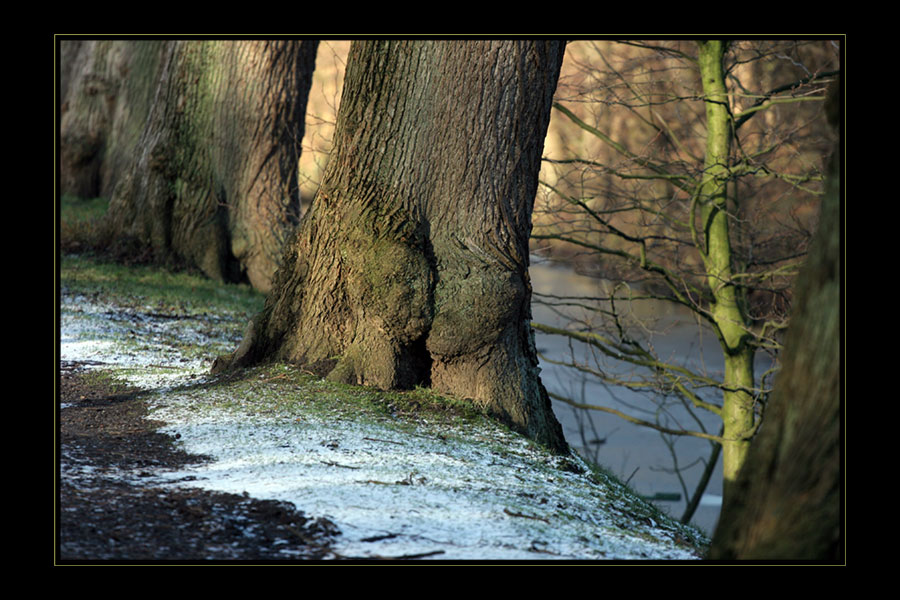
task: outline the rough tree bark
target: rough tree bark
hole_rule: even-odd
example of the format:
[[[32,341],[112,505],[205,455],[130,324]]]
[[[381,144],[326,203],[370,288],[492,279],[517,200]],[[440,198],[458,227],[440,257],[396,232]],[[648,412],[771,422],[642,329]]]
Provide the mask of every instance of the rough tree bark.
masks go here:
[[[288,248],[265,310],[252,321],[242,345],[229,357],[219,357],[213,370],[245,365],[271,358],[293,362],[338,381],[388,388],[428,385],[441,393],[468,399],[525,434],[560,452],[567,448],[539,377],[530,319],[528,241],[542,148],[564,49],[560,41],[356,41],[351,48],[335,136],[335,147],[317,196]]]
[[[766,410],[765,422],[750,447],[745,464],[730,496],[726,497],[710,551],[711,559],[787,559],[840,560],[843,555],[841,540],[841,294],[841,249],[840,146],[836,146],[829,165],[829,180],[821,208],[819,226],[805,266],[796,283],[797,294],[783,354],[783,365]],[[833,86],[827,104],[830,123],[837,128],[839,120],[838,86]]]
[[[109,197],[121,173],[128,167],[147,117],[157,81],[159,61],[165,43],[155,41],[88,40],[61,40],[59,46],[60,141],[60,193],[82,198]]]
[[[171,41],[164,43],[152,92],[153,100],[131,164],[113,190],[109,213],[118,229],[150,245],[158,257],[186,261],[216,280],[249,282],[264,293],[270,289],[287,234],[296,223],[300,205],[297,172],[307,102],[318,42],[307,40],[274,41]]]

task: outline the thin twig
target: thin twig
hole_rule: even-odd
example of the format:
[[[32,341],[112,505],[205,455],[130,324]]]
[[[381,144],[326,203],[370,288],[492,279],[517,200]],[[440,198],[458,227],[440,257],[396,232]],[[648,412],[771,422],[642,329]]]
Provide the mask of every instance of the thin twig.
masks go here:
[[[376,438],[366,437],[362,438],[365,440],[379,442],[390,443],[398,445],[405,445],[401,442],[395,441]]]
[[[349,469],[357,470],[361,468],[362,467],[358,467],[340,464],[332,461],[319,461],[326,465],[331,466],[339,467]]]
[[[528,515],[521,513],[513,512],[505,508],[504,513],[510,516],[525,518],[536,520],[539,520],[544,522],[549,523],[548,519],[538,516]]]

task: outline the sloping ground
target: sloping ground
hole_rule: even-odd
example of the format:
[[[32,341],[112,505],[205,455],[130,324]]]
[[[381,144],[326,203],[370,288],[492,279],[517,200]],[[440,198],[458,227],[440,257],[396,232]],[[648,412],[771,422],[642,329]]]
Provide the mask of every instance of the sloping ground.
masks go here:
[[[69,362],[61,364],[60,393],[63,405],[59,413],[60,469],[57,528],[59,539],[56,557],[60,562],[84,561],[259,560],[292,558],[319,559],[334,556],[329,547],[336,528],[326,519],[310,519],[289,504],[180,486],[178,480],[162,480],[158,475],[209,460],[205,457],[191,455],[174,446],[172,437],[155,430],[163,423],[148,420],[140,391],[114,384],[87,371],[84,365]]]
[[[115,277],[98,277],[89,263],[63,261],[60,312],[60,364],[79,364],[79,372],[62,374],[65,404],[61,410],[60,560],[252,559],[257,560],[418,558],[473,561],[562,559],[695,560],[707,541],[695,530],[672,521],[605,473],[592,470],[577,457],[557,457],[475,413],[462,404],[438,398],[425,389],[399,394],[332,384],[279,364],[248,371],[233,379],[208,376],[211,358],[234,348],[248,315],[231,302],[160,299],[152,292],[133,293],[131,272],[117,272]],[[88,514],[85,504],[107,517],[92,530],[75,516]],[[127,554],[129,518],[140,535],[141,553]],[[130,425],[114,428],[102,413],[135,416]],[[104,388],[95,398],[69,388],[91,382]],[[102,430],[109,447],[90,440],[86,432]],[[108,492],[90,494],[102,485]],[[83,451],[93,442],[96,452]]]

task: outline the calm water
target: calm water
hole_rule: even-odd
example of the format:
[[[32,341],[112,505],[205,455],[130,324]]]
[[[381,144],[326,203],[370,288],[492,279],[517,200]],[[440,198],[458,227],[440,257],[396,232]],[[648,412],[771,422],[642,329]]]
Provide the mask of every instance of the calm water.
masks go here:
[[[631,424],[618,416],[602,412],[580,410],[554,400],[554,410],[563,427],[569,443],[615,473],[643,495],[681,494],[681,501],[656,501],[657,505],[678,519],[686,508],[685,494],[674,470],[673,451],[689,494],[692,494],[705,468],[699,459],[709,459],[711,447],[709,442],[695,437],[675,436],[671,449],[656,430]],[[710,332],[702,332],[689,313],[646,305],[633,307],[634,327],[651,342],[659,357],[717,376],[721,373],[723,361],[717,342]],[[686,410],[669,402],[662,408],[648,396],[632,392],[621,387],[607,387],[593,377],[542,360],[542,379],[548,390],[580,402],[610,407],[648,421],[663,420],[672,428],[697,430],[699,426]],[[600,296],[604,282],[580,275],[569,269],[553,266],[532,256],[531,277],[536,299],[533,309],[534,321],[562,327],[569,317],[583,318],[590,312],[578,307],[568,307],[564,317],[538,302],[537,293],[576,296]],[[713,532],[720,510],[722,488],[721,457],[692,522],[708,533]],[[553,360],[570,360],[574,352],[580,361],[593,365],[593,359],[583,346],[573,345],[565,338],[536,332],[536,344],[540,353]],[[709,433],[718,433],[721,420],[706,411],[696,410],[697,415]],[[630,367],[605,362],[604,368],[619,375],[626,375]],[[714,393],[705,399],[717,399]]]

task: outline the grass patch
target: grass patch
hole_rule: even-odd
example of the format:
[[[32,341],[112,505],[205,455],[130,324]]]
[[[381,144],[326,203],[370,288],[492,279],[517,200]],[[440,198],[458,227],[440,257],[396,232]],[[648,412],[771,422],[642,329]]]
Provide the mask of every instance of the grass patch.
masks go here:
[[[87,295],[93,297],[113,296],[119,304],[136,304],[156,306],[161,313],[181,312],[186,313],[220,312],[251,315],[261,310],[264,304],[264,296],[247,284],[222,284],[199,275],[185,272],[174,272],[149,266],[128,266],[89,256],[66,255],[62,257],[60,263],[60,287],[70,293]]]
[[[87,199],[63,196],[59,203],[60,263],[60,286],[71,293],[115,297],[119,304],[136,303],[158,305],[161,310],[187,312],[222,311],[250,316],[263,308],[264,296],[246,284],[224,284],[210,280],[195,270],[189,270],[173,265],[162,265],[154,261],[151,252],[133,240],[126,240],[111,231],[106,217],[109,201],[103,198]]]
[[[105,216],[110,202],[106,198],[83,199],[70,196],[62,196],[60,203],[60,222],[73,225],[78,224],[94,224]]]
[[[69,196],[63,196],[60,200],[59,207],[59,239],[60,247],[63,252],[96,252],[111,248],[115,245],[116,239],[115,233],[108,223],[106,217],[109,201],[104,198],[85,199]]]
[[[113,395],[122,394],[134,392],[134,388],[116,371],[102,369],[91,369],[80,374],[81,379],[90,387],[104,389],[108,395]]]
[[[395,426],[417,428],[424,424],[431,426],[448,426],[477,423],[486,417],[471,403],[441,396],[429,389],[422,388],[406,391],[389,391],[329,381],[301,371],[289,364],[273,363],[219,376],[215,381],[205,383],[212,390],[219,388],[227,393],[210,395],[210,401],[220,408],[237,408],[271,412],[290,417],[295,413],[335,416],[345,415],[354,419],[366,418],[376,421],[391,421]]]
[[[113,262],[130,265],[155,265],[178,271],[196,271],[196,269],[173,255],[158,256],[149,243],[141,240],[133,235],[125,234],[116,227],[108,216],[109,202],[106,198],[84,199],[72,196],[63,196],[58,203],[59,218],[58,229],[60,251],[64,254],[88,254]]]
[[[412,390],[383,392],[375,398],[375,407],[393,417],[402,418],[424,419],[432,421],[472,421],[481,418],[484,414],[470,401],[464,401],[439,395],[429,388],[418,387]]]

